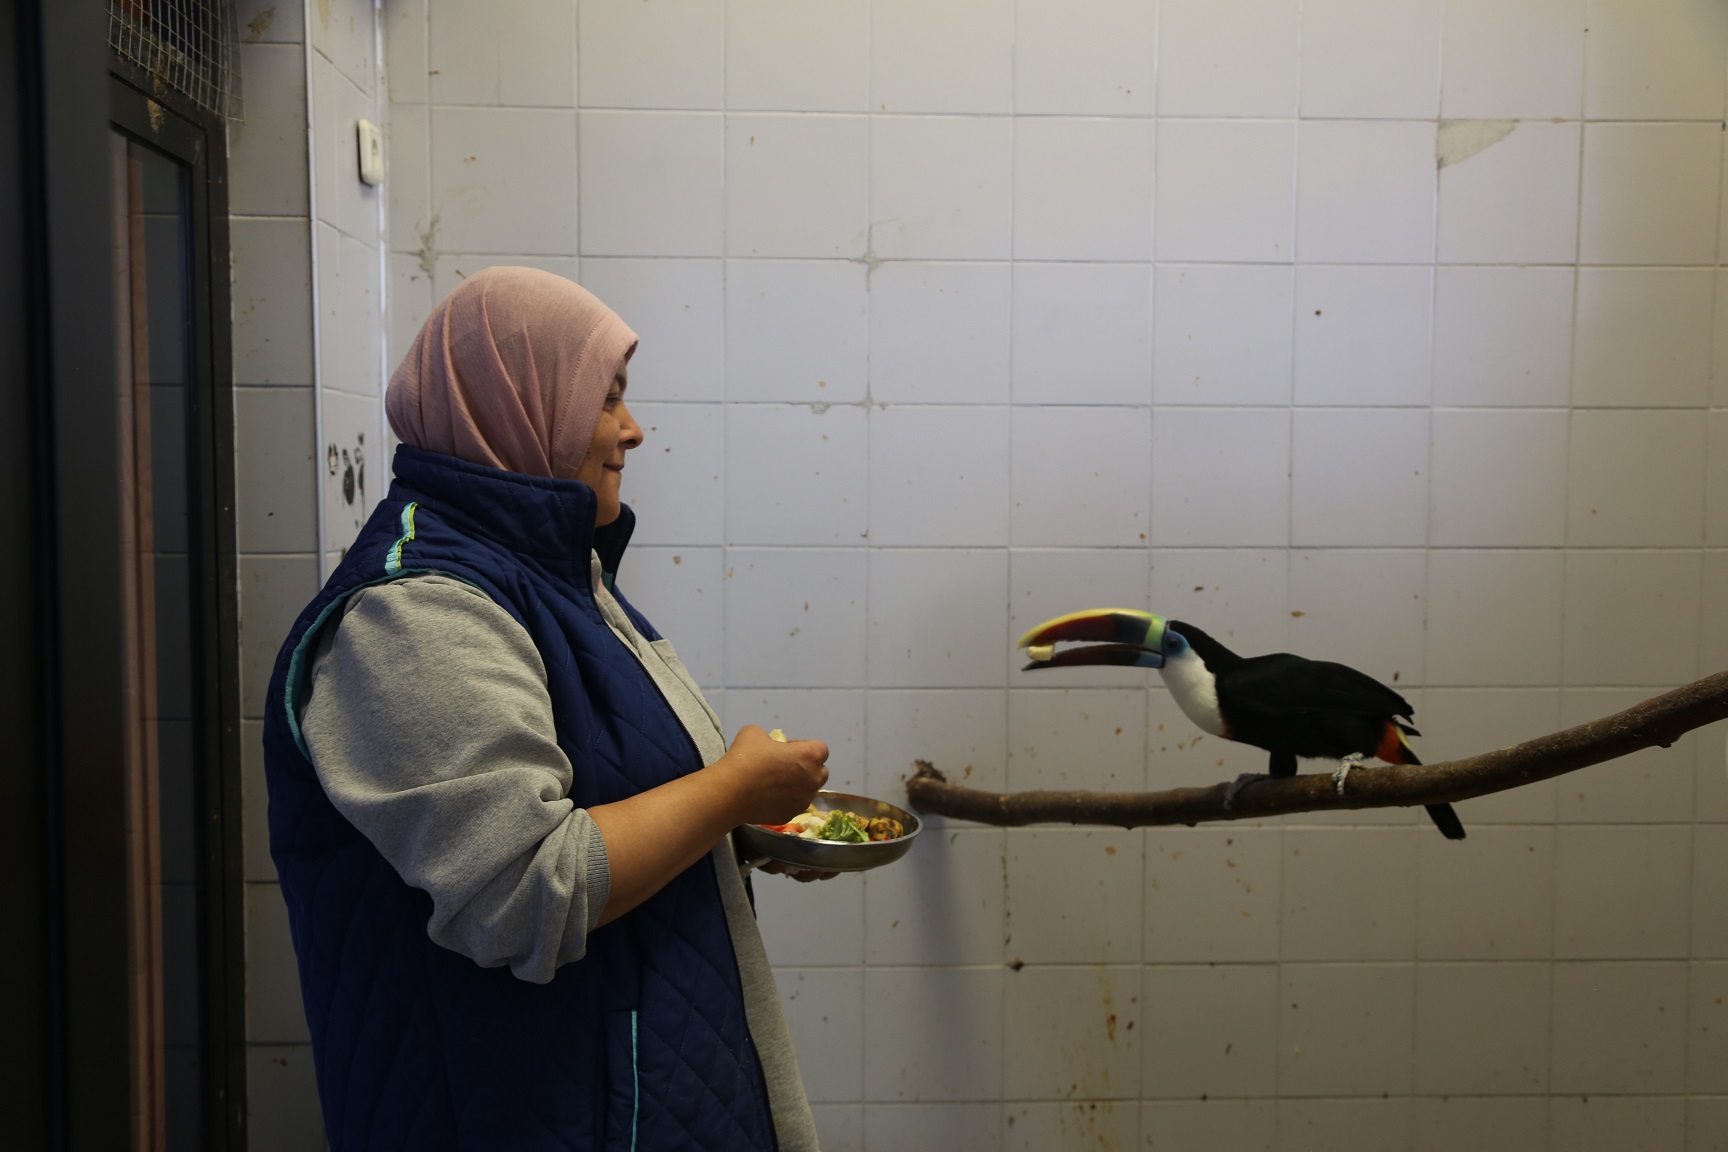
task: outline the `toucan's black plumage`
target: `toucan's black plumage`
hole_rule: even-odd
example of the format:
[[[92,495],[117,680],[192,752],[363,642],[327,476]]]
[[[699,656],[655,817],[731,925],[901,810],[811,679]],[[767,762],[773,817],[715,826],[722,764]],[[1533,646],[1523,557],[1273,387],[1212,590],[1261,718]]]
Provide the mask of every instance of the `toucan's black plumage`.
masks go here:
[[[1412,707],[1400,694],[1366,674],[1345,665],[1283,653],[1243,658],[1192,624],[1172,620],[1165,629],[1185,639],[1211,676],[1224,737],[1269,751],[1271,775],[1278,777],[1295,775],[1297,757],[1339,759],[1355,755],[1376,757],[1391,764],[1421,764],[1404,736],[1420,734],[1406,722],[1414,717]],[[1429,816],[1446,838],[1463,839],[1465,832],[1450,804],[1426,805]],[[1171,679],[1180,656],[1170,654],[1166,642],[1166,678]]]
[[[1134,610],[1110,609],[1075,613],[1049,621],[1028,633],[1020,642],[1033,660],[1027,669],[1094,664],[1113,664],[1157,668],[1183,714],[1206,732],[1270,752],[1270,774],[1276,778],[1295,775],[1298,757],[1338,759],[1373,756],[1395,765],[1421,764],[1405,737],[1420,734],[1409,723],[1413,709],[1400,694],[1371,677],[1345,665],[1283,653],[1243,658],[1195,626]],[[1463,839],[1465,832],[1450,804],[1426,805],[1429,816],[1447,839]],[[1055,653],[1055,642],[1066,639],[1099,642]]]

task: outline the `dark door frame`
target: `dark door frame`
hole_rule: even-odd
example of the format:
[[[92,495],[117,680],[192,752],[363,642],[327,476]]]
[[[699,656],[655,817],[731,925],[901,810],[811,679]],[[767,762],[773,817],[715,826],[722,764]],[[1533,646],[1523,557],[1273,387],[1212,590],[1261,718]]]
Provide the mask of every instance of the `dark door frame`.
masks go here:
[[[131,1131],[125,810],[115,768],[123,761],[122,597],[115,547],[120,527],[109,192],[106,164],[105,11],[95,0],[24,0],[15,7],[19,161],[12,177],[20,186],[23,258],[18,297],[24,305],[20,404],[29,410],[29,581],[21,603],[34,624],[28,650],[37,675],[27,690],[32,713],[23,718],[36,752],[28,780],[34,812],[35,939],[28,943],[43,994],[32,1046],[40,1055],[40,1100],[21,1102],[49,1149],[125,1148]]]
[[[234,509],[234,427],[225,124],[182,99],[161,91],[129,61],[110,59],[110,124],[128,135],[186,165],[190,175],[190,310],[194,320],[191,373],[193,421],[188,437],[195,457],[187,463],[197,521],[192,547],[193,618],[196,632],[198,803],[204,817],[199,834],[202,1047],[211,1062],[203,1066],[204,1127],[211,1149],[245,1149],[245,1092],[244,905],[238,666],[237,556]]]
[[[130,1146],[130,1030],[125,809],[118,768],[123,761],[123,600],[117,553],[121,523],[108,142],[113,115],[110,73],[136,79],[113,63],[106,48],[107,4],[101,0],[15,0],[0,20],[0,235],[0,422],[0,536],[8,545],[0,573],[0,732],[6,733],[5,802],[0,804],[0,883],[9,921],[6,947],[0,947],[1,1108],[9,1146],[77,1152]],[[237,1151],[245,1146],[244,983],[231,373],[225,138],[220,120],[180,116],[202,134],[204,220],[195,277],[203,281],[200,309],[210,321],[198,344],[211,386],[200,411],[199,503],[206,514],[204,600],[200,657],[207,674],[203,799],[216,827],[205,848],[213,890],[204,960],[221,989],[207,1009],[211,1053],[220,1055],[208,1098],[212,1146]],[[169,111],[185,110],[147,85],[139,90]]]
[[[10,9],[0,27],[0,66],[10,78],[0,92],[0,222],[0,297],[21,306],[0,309],[0,502],[0,537],[12,541],[12,561],[0,576],[0,729],[8,732],[11,756],[4,775],[13,800],[0,806],[0,874],[13,915],[12,945],[0,950],[0,985],[19,991],[0,1000],[0,1034],[18,1039],[0,1050],[0,1107],[22,1147],[64,1149],[57,1120],[65,1112],[64,1055],[55,1042],[65,1014],[56,978],[63,960],[54,927],[60,902],[57,826],[51,815],[46,767],[58,744],[47,710],[56,669],[50,666],[46,606],[54,575],[49,556],[46,462],[51,459],[46,388],[53,334],[46,297],[52,248],[47,217],[50,177],[63,184],[65,169],[80,167],[80,156],[60,157],[48,168],[47,104],[55,104],[55,118],[76,117],[79,100],[62,89],[47,91],[40,59],[48,46],[69,39],[65,27],[43,28],[43,14],[27,2]],[[64,11],[50,25],[67,24]]]

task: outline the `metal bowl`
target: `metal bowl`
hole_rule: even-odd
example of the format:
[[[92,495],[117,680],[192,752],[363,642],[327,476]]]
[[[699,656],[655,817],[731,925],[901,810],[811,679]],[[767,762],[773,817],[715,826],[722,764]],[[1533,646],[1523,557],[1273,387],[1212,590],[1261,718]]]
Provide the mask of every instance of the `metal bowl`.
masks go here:
[[[823,790],[812,801],[817,812],[847,810],[867,818],[886,817],[901,821],[906,834],[893,840],[857,844],[814,840],[753,825],[741,825],[734,833],[750,868],[771,860],[804,869],[839,872],[864,871],[890,863],[905,855],[921,828],[921,821],[917,816],[889,803],[854,794]]]

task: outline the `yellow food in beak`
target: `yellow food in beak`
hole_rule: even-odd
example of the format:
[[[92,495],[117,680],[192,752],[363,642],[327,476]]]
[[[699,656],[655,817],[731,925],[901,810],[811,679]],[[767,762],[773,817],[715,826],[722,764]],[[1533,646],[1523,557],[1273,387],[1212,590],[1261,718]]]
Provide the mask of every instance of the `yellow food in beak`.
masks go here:
[[[1053,659],[1055,644],[1048,644],[1044,645],[1032,645],[1025,650],[1029,659],[1035,662],[1046,662]]]

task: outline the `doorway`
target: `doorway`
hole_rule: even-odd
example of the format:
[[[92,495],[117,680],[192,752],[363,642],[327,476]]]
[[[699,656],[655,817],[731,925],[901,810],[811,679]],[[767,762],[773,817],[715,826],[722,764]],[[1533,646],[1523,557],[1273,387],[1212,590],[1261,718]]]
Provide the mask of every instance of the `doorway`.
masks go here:
[[[7,947],[0,949],[1,1104],[10,1146],[64,1150],[245,1147],[237,640],[224,125],[108,51],[103,5],[23,0],[0,21],[0,157],[0,274],[9,308],[0,309],[0,529],[9,557],[0,585],[0,730],[7,732],[7,803],[0,806],[0,886],[8,911]]]
[[[116,427],[120,485],[118,568],[123,624],[122,788],[124,801],[132,1146],[139,1150],[237,1148],[244,1080],[243,973],[232,476],[232,405],[226,370],[227,308],[212,269],[214,231],[211,128],[118,77],[112,80],[108,148],[113,266]]]

